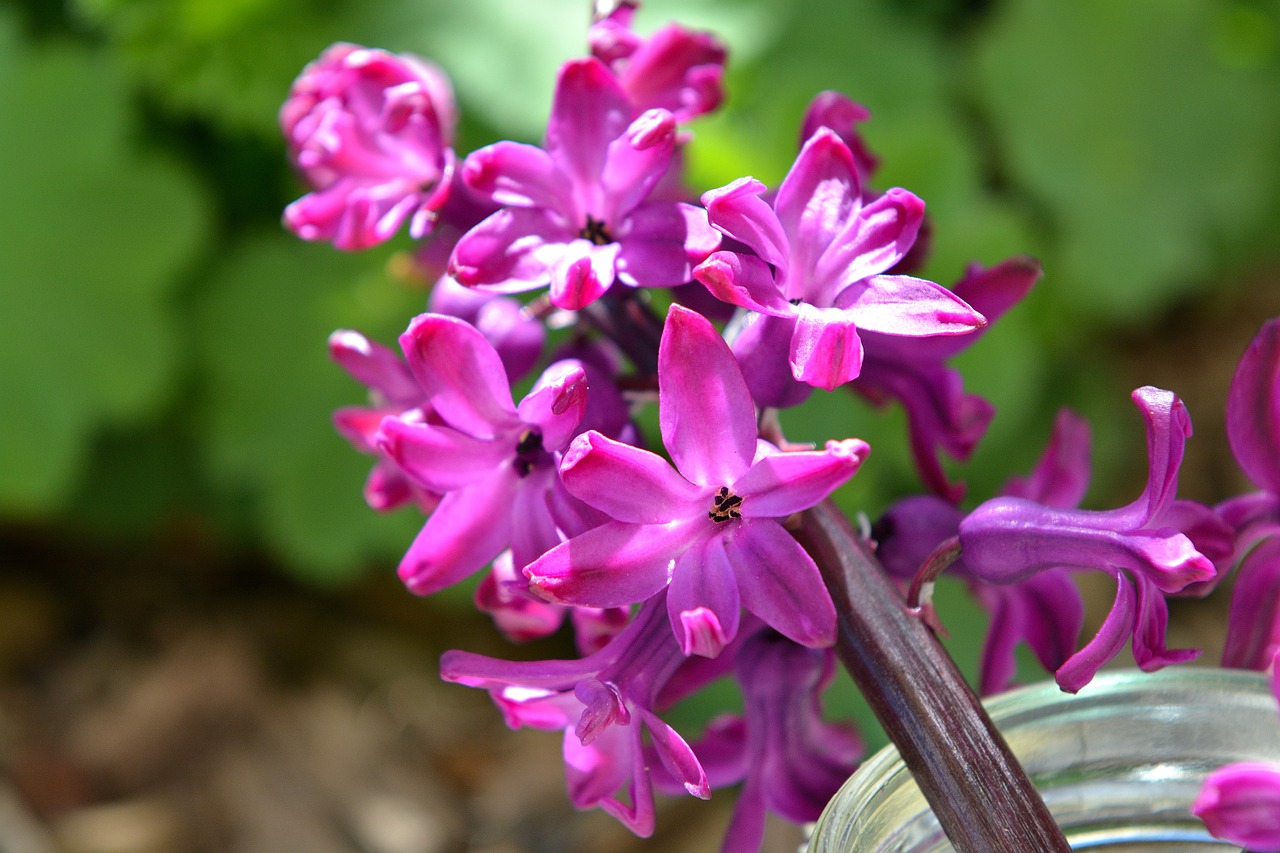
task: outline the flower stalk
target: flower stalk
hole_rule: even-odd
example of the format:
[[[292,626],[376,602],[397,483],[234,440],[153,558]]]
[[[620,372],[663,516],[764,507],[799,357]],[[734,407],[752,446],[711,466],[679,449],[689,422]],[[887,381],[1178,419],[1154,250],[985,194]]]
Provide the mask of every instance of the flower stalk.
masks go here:
[[[956,851],[1069,851],[1069,845],[1033,785],[943,647],[923,623],[908,611],[883,571],[835,505],[829,499],[802,514],[797,538],[817,563],[837,608],[837,653],[902,756]]]

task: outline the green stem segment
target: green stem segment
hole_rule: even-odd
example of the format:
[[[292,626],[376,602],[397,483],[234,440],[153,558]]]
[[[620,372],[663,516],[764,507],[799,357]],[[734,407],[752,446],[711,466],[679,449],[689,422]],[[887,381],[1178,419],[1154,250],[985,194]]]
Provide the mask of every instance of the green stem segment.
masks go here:
[[[802,514],[797,538],[816,561],[834,601],[839,619],[836,651],[909,768],[956,851],[962,853],[1065,852],[1071,848],[1031,782],[945,650],[918,617],[910,613],[883,570],[839,510],[829,500]]]

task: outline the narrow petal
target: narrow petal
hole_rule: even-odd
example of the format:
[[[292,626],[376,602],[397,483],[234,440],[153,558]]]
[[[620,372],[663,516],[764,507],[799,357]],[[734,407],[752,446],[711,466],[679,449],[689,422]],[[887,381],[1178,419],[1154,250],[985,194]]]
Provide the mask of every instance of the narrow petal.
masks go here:
[[[1176,496],[1179,467],[1183,457],[1186,440],[1192,433],[1192,425],[1184,403],[1172,392],[1148,386],[1134,390],[1131,396],[1143,416],[1146,427],[1149,470],[1148,481],[1142,496],[1131,505],[1113,512],[1117,525],[1128,524],[1136,527],[1159,523]]]
[[[563,246],[577,239],[577,231],[559,216],[545,209],[504,208],[489,216],[462,236],[453,250],[448,263],[448,274],[465,286],[478,287],[501,293],[516,293],[547,286],[551,283],[551,267],[563,251]]]
[[[654,751],[658,756],[666,770],[679,780],[688,794],[703,799],[710,798],[710,787],[705,773],[697,757],[686,741],[672,728],[650,711],[638,705],[635,710],[649,730]]]
[[[932,282],[903,275],[877,275],[854,284],[842,291],[836,299],[836,306],[849,310],[860,328],[870,331],[899,336],[963,335],[984,327],[987,321],[966,303],[944,288]]]
[[[1063,691],[1076,693],[1090,682],[1098,670],[1120,652],[1132,634],[1136,618],[1137,597],[1133,587],[1127,578],[1118,575],[1117,595],[1112,607],[1096,635],[1081,649],[1067,660],[1055,673],[1055,679]]]
[[[711,324],[699,314],[674,304],[669,311],[659,348],[660,429],[664,443],[681,475],[698,485],[717,487],[734,481],[748,469],[754,456],[757,436],[755,408],[738,364],[729,348]]]
[[[860,189],[851,151],[830,128],[820,128],[805,143],[796,160],[778,190],[774,206],[778,220],[787,238],[790,251],[788,270],[809,277],[813,275],[820,259],[837,236],[846,230],[850,222],[858,218],[860,206]]]
[[[1272,537],[1265,540],[1252,550],[1240,564],[1232,595],[1226,642],[1223,655],[1223,666],[1264,670],[1280,646],[1280,538]]]
[[[1280,766],[1258,762],[1240,762],[1217,769],[1209,774],[1191,811],[1204,822],[1212,835],[1259,853],[1280,850]]]
[[[1280,318],[1267,322],[1250,344],[1240,361],[1232,381],[1227,406],[1227,427],[1229,443],[1241,468],[1256,485],[1273,493],[1280,494],[1280,365]]]
[[[744,607],[780,633],[800,644],[811,647],[825,647],[834,643],[836,627],[835,609],[818,569],[809,555],[781,525],[768,519],[743,519],[726,542],[726,553],[735,570]]]
[[[785,270],[789,255],[788,239],[774,210],[760,197],[767,189],[764,184],[753,178],[744,177],[721,188],[704,193],[701,200],[708,213],[711,224],[723,233],[751,248],[766,262]]]
[[[508,502],[516,476],[504,472],[464,489],[447,494],[429,517],[398,566],[399,577],[414,595],[428,595],[465,578],[485,567],[507,547],[510,539],[510,510]]]
[[[735,573],[726,554],[722,537],[714,536],[699,545],[688,549],[677,560],[667,598],[667,605],[672,627],[683,653],[687,656],[695,654],[710,658],[717,657],[725,646],[735,638],[739,627],[741,604]]]
[[[794,309],[783,296],[768,264],[758,257],[729,251],[717,251],[693,270],[693,277],[700,282],[714,295],[722,301],[764,314],[779,316],[789,316],[794,314]]]
[[[569,441],[581,421],[587,406],[588,390],[585,368],[577,360],[562,360],[549,366],[517,408],[520,420],[525,424],[537,427],[541,434],[541,447],[550,452],[562,450]]]
[[[567,178],[548,153],[535,146],[508,141],[503,141],[479,149],[467,157],[462,168],[462,179],[469,188],[500,206],[550,208],[567,217],[575,213]]]
[[[339,330],[331,334],[328,340],[330,357],[355,379],[383,396],[388,402],[413,404],[422,400],[423,392],[404,362],[393,350],[369,339],[358,332],[347,330]]]
[[[649,451],[609,439],[594,430],[575,438],[561,461],[560,476],[567,490],[576,497],[618,521],[636,524],[663,524],[683,518],[697,517],[703,513],[707,490],[691,483],[678,474],[665,459]]]
[[[664,525],[641,525],[612,521],[587,531],[561,544],[524,569],[532,591],[548,600],[568,604],[602,607],[617,607],[644,601],[668,585],[677,557],[691,544],[691,524],[678,522]]]
[[[907,190],[893,188],[863,207],[838,235],[830,240],[830,247],[817,262],[815,274],[819,280],[837,281],[846,286],[860,280],[889,270],[903,258],[914,244],[924,216],[925,203]]]
[[[773,453],[758,460],[745,475],[733,484],[734,493],[743,497],[741,512],[744,518],[783,517],[811,507],[829,495],[853,476],[870,450],[868,443],[857,439],[847,439],[842,441],[828,441],[823,451],[802,451]]]
[[[599,177],[609,208],[591,212],[611,222],[616,222],[644,201],[669,168],[676,143],[676,126],[674,116],[665,109],[652,109],[639,116],[620,137],[609,144],[604,167]]]
[[[425,488],[437,492],[449,492],[464,488],[490,476],[514,459],[514,446],[501,440],[477,439],[444,425],[409,423],[398,418],[388,417],[383,420],[375,439],[378,450],[388,456],[412,479]]]
[[[1150,581],[1143,577],[1136,577],[1135,582],[1137,593],[1136,622],[1132,638],[1132,652],[1135,661],[1143,671],[1152,672],[1169,665],[1190,662],[1202,653],[1197,649],[1167,649],[1165,644],[1168,619],[1168,611],[1165,599]]]
[[[581,216],[593,211],[603,212],[604,201],[601,189],[601,177],[606,167],[609,145],[626,131],[633,118],[633,107],[617,79],[602,62],[593,58],[569,60],[562,67],[558,78],[546,134],[546,150],[558,166],[569,176]]]
[[[818,308],[803,302],[799,308],[788,356],[793,377],[798,381],[830,391],[858,377],[862,366],[863,351],[853,313],[836,308]]]
[[[435,411],[453,427],[476,438],[491,438],[510,428],[516,419],[505,369],[495,350],[474,327],[458,319],[442,315],[424,314],[415,318],[399,340],[410,367]]]

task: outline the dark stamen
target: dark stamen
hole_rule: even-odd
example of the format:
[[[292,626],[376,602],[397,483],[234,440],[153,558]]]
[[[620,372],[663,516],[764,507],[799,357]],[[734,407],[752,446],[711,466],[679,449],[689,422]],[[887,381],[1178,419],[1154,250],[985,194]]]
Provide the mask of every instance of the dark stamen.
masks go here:
[[[742,518],[739,508],[743,501],[742,497],[731,493],[728,488],[721,486],[713,498],[713,507],[708,514],[709,519],[716,523],[723,523],[733,519]]]
[[[579,232],[580,237],[589,241],[598,246],[606,245],[614,242],[614,239],[603,221],[598,220],[588,215],[586,224]]]

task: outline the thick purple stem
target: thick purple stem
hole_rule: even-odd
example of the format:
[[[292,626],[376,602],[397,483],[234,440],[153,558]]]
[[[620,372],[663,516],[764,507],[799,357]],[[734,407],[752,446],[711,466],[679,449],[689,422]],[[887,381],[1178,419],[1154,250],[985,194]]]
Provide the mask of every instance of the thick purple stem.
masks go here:
[[[836,651],[904,759],[956,851],[1041,851],[1049,853],[1071,849],[1035,788],[948,655],[922,621],[910,613],[878,563],[855,534],[844,516],[829,500],[802,514],[797,538],[819,565],[840,617]]]

